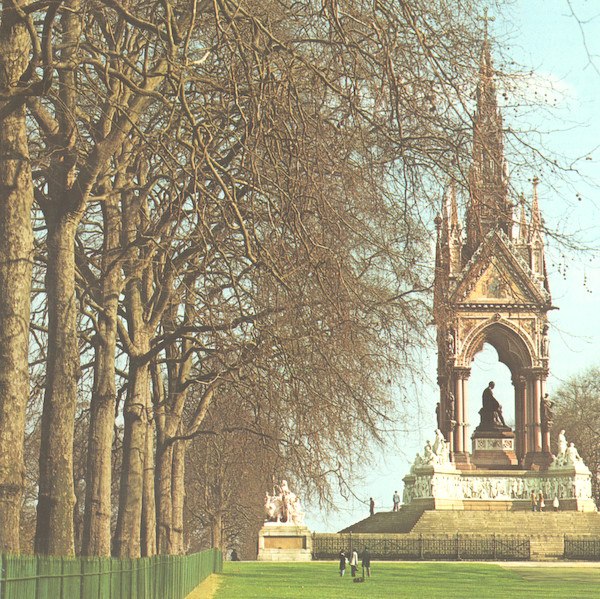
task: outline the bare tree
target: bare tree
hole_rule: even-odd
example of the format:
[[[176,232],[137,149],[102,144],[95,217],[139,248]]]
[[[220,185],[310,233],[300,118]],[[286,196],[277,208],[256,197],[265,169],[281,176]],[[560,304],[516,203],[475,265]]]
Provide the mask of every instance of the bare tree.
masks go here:
[[[430,218],[430,176],[454,170],[455,156],[466,149],[464,116],[480,31],[473,17],[479,1],[298,3],[284,1],[149,2],[131,7],[112,0],[68,0],[63,3],[36,3],[3,13],[0,54],[7,74],[4,134],[11,158],[0,169],[7,177],[7,204],[20,210],[5,214],[8,234],[0,240],[15,256],[0,276],[21,301],[16,311],[21,337],[0,304],[0,330],[8,330],[25,376],[32,242],[29,215],[33,177],[28,170],[24,100],[28,106],[35,195],[46,224],[44,268],[48,322],[44,408],[42,417],[36,552],[67,555],[74,553],[73,448],[77,394],[90,394],[80,381],[82,353],[94,352],[82,552],[106,556],[110,549],[111,454],[118,382],[124,381],[122,460],[114,553],[125,556],[154,553],[156,527],[159,552],[182,551],[184,459],[186,443],[199,433],[215,395],[225,388],[281,427],[268,433],[291,468],[326,502],[333,484],[347,479],[347,443],[378,441],[392,414],[392,385],[414,368],[412,352],[427,320],[423,293],[428,287],[425,265],[429,249],[422,217]],[[6,484],[10,524],[0,535],[14,549],[14,532],[23,474],[21,448],[26,396],[0,400],[0,459],[1,485]],[[157,507],[152,506],[155,449],[157,453]],[[264,419],[252,434],[266,434]],[[8,177],[14,166],[23,178]]]

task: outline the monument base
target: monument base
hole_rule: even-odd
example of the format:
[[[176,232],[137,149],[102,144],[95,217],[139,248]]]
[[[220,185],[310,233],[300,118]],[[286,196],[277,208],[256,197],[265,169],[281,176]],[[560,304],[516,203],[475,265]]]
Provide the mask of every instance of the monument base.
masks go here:
[[[258,539],[258,554],[257,559],[260,561],[269,561],[290,562],[311,561],[312,557],[312,532],[305,526],[299,526],[291,524],[271,522],[266,522],[259,532]]]
[[[404,477],[404,504],[425,510],[486,510],[517,511],[531,509],[531,496],[533,492],[537,496],[542,492],[548,508],[555,497],[559,500],[559,510],[564,511],[597,511],[592,496],[590,471],[582,465],[572,465],[540,471],[492,468],[466,471],[455,469],[453,464],[412,467],[410,473]]]
[[[477,468],[494,469],[504,469],[518,466],[518,462],[515,451],[515,434],[510,430],[476,430],[472,436],[473,446],[473,452],[471,456],[471,461]]]

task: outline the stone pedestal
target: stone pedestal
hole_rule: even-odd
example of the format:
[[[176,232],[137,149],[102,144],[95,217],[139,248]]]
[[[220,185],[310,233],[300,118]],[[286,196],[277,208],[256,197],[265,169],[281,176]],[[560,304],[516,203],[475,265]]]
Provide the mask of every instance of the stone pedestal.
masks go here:
[[[270,522],[266,522],[259,532],[258,541],[258,554],[257,559],[260,561],[273,561],[288,562],[311,561],[312,557],[312,532],[305,526],[298,526],[291,524]]]
[[[492,431],[476,430],[472,436],[473,446],[473,452],[471,456],[471,461],[477,468],[494,469],[504,469],[518,466],[518,462],[515,451],[515,434],[510,430],[496,430]]]
[[[403,503],[424,509],[457,510],[493,510],[510,511],[531,509],[530,497],[533,491],[537,496],[542,490],[548,510],[555,496],[559,499],[561,511],[596,511],[591,491],[591,476],[589,471],[582,463],[560,467],[556,467],[542,472],[510,469],[483,469],[466,471],[455,469],[453,465],[434,465],[414,467],[410,473],[404,477],[404,492]]]

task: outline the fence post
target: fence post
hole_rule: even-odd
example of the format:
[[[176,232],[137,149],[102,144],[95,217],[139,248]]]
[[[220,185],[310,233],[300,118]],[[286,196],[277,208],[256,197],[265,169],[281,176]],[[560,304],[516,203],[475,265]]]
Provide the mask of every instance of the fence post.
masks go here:
[[[457,533],[456,538],[456,548],[457,560],[459,560],[461,559],[460,552],[460,535],[461,534]]]
[[[496,533],[493,533],[492,545],[493,553],[493,557],[495,561],[497,556],[496,543]]]
[[[421,532],[419,535],[419,556],[422,561],[423,559],[423,536]]]

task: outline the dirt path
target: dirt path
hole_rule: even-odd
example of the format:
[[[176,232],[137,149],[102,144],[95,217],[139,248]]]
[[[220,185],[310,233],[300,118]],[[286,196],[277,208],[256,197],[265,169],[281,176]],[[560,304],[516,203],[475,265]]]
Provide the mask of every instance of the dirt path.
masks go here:
[[[213,574],[206,579],[193,591],[185,599],[212,599],[214,596],[221,582],[221,578],[219,575]]]

